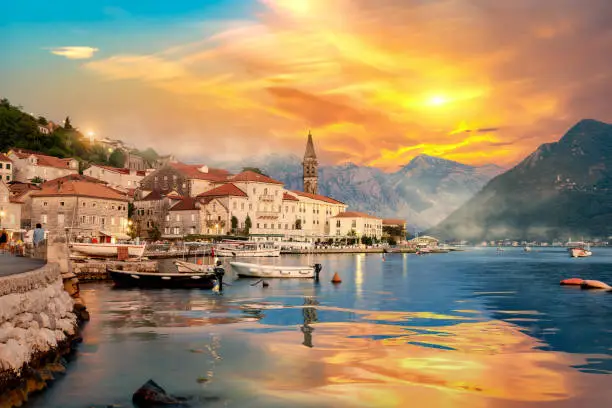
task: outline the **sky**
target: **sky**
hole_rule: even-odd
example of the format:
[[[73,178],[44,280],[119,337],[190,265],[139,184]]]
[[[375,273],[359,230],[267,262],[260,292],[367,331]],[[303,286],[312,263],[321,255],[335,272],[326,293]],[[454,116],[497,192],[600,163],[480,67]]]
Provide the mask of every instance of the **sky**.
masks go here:
[[[204,157],[227,160],[270,153],[303,154],[308,131],[312,131],[320,161],[329,164],[351,162],[392,171],[422,153],[476,165],[492,163],[509,168],[543,143],[554,141],[583,117],[612,122],[610,99],[612,88],[612,2],[605,0],[188,0],[119,0],[26,0],[4,4],[0,19],[0,94],[29,112],[59,121],[69,114],[73,124],[100,137],[118,138],[142,148],[150,147],[192,162]]]

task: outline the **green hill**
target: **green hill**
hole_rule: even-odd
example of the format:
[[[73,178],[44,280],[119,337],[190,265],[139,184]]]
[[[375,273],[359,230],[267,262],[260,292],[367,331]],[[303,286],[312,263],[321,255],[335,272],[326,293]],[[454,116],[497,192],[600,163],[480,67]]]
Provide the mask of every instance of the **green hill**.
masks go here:
[[[476,242],[483,240],[514,239],[518,240],[568,238],[569,236],[591,238],[612,236],[612,125],[593,120],[583,120],[570,129],[558,142],[543,145],[512,169],[493,179],[475,196],[437,226],[428,232],[444,239],[466,240]]]

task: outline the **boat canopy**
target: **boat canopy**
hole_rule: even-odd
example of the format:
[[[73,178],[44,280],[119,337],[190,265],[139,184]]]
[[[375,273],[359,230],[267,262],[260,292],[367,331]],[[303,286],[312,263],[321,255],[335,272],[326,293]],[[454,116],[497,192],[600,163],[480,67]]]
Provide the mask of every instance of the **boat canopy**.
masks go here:
[[[99,235],[103,236],[112,237],[113,237],[120,240],[128,240],[132,238],[129,235],[121,233],[115,233],[104,231],[99,231]]]

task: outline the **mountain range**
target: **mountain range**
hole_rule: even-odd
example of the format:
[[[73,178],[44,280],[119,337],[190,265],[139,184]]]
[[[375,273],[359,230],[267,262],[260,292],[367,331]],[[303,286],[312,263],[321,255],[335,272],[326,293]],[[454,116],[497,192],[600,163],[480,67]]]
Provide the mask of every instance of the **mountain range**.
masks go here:
[[[395,172],[388,173],[376,168],[348,163],[339,165],[319,166],[319,193],[339,200],[347,204],[351,210],[361,211],[384,217],[406,219],[410,228],[420,230],[434,226],[478,192],[490,179],[503,171],[500,167],[493,165],[477,167],[426,155],[419,155]],[[234,162],[218,162],[213,164],[236,173],[246,166],[259,168],[268,175],[284,183],[286,188],[293,190],[302,190],[302,159],[295,155],[286,155],[273,154]]]
[[[612,125],[588,119],[575,124],[558,142],[544,144],[512,169],[494,178],[478,193],[437,226],[428,232],[445,239],[463,239],[474,242],[481,240],[500,239],[570,239],[606,237],[612,235]]]

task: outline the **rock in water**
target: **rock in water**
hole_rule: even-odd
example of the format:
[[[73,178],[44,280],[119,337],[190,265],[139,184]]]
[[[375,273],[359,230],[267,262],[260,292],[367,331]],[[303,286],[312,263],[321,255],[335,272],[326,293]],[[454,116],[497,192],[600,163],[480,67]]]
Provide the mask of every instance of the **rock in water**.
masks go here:
[[[133,403],[140,408],[151,408],[163,406],[187,406],[184,398],[176,397],[167,394],[165,390],[152,380],[149,380],[134,393],[132,399]]]

